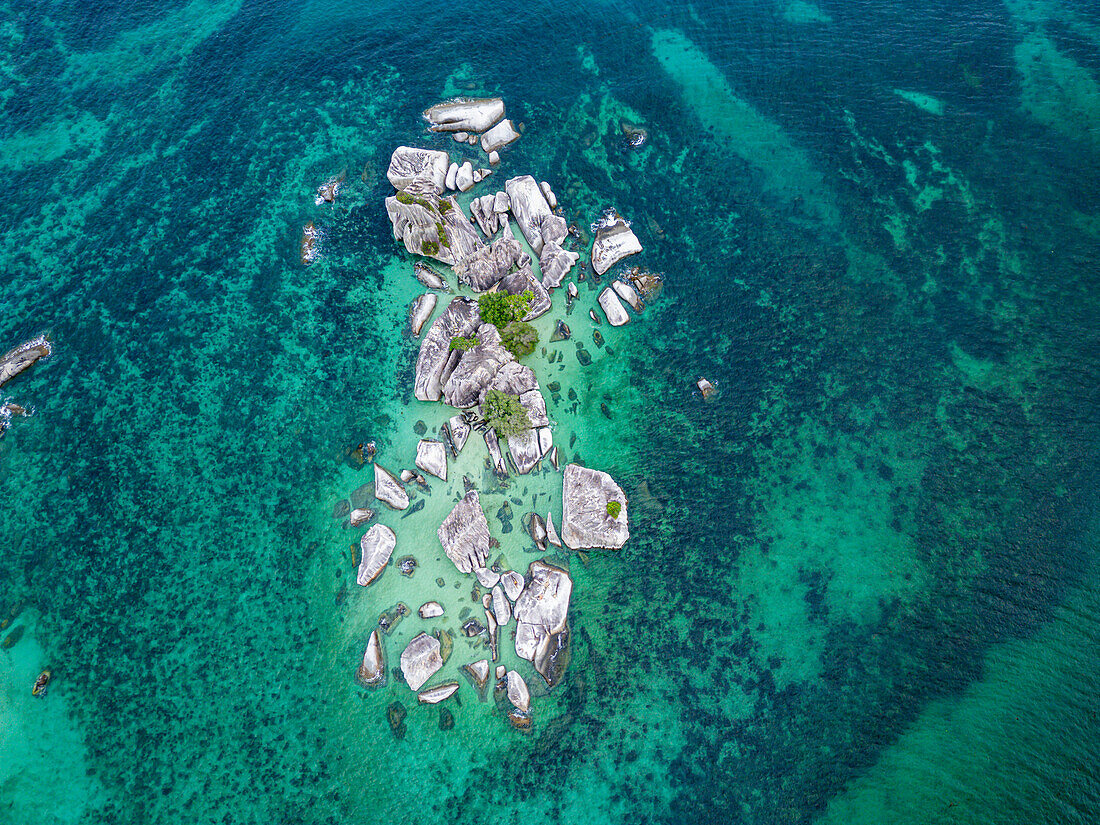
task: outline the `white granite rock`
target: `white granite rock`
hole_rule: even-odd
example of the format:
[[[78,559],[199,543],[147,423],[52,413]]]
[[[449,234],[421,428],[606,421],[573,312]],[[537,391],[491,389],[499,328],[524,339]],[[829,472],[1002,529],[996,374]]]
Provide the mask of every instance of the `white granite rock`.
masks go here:
[[[497,680],[501,680],[504,679],[506,674],[506,668],[502,665],[498,665],[495,672]]]
[[[500,164],[500,156],[498,151],[494,150],[488,153],[488,160],[490,164],[494,166]]]
[[[414,264],[414,274],[418,281],[427,288],[436,290],[451,291],[447,283],[439,273],[426,263],[418,261]]]
[[[385,681],[385,658],[379,629],[375,628],[370,634],[361,664],[356,673],[356,677],[360,684],[373,687],[380,685]]]
[[[508,473],[500,447],[499,443],[499,439],[495,431],[491,429],[487,429],[482,433],[495,471],[500,477],[506,477]]]
[[[394,188],[400,190],[404,189],[411,183],[418,180],[430,182],[437,194],[443,192],[450,160],[445,152],[405,146],[399,146],[393,151],[386,176]]]
[[[575,283],[571,281],[567,288],[567,292],[568,296],[572,299],[576,299],[579,295],[579,291]]]
[[[469,573],[480,567],[484,567],[488,555],[490,538],[487,520],[480,504],[478,492],[471,489],[446,518],[438,530],[438,536],[446,554],[461,572]]]
[[[524,251],[522,245],[513,237],[506,233],[467,258],[461,264],[455,265],[455,272],[461,282],[466,284],[478,292],[489,290],[506,276],[511,268],[521,259]]]
[[[613,549],[621,548],[629,538],[627,503],[626,497],[622,490],[607,473],[573,464],[565,466],[563,485],[563,526],[561,535],[566,546],[572,549],[600,548]],[[621,506],[619,515],[613,518],[607,511],[607,503],[616,500]]]
[[[490,588],[496,585],[499,581],[499,575],[490,569],[483,567],[479,567],[474,570],[475,577],[483,587]]]
[[[499,638],[499,627],[494,614],[491,610],[485,609],[486,622],[492,661],[499,661],[499,650],[498,646]]]
[[[604,216],[599,223],[591,252],[591,260],[594,271],[598,274],[603,274],[618,261],[628,256],[642,251],[642,246],[624,219],[612,210]]]
[[[459,166],[456,162],[451,162],[448,169],[445,180],[445,189],[454,191],[457,187],[457,177]]]
[[[375,524],[360,539],[361,559],[357,574],[357,583],[362,586],[366,586],[372,583],[380,574],[389,562],[396,544],[396,537],[393,531],[385,525]]]
[[[453,695],[459,689],[459,683],[455,681],[450,681],[419,692],[418,695],[418,701],[422,704],[436,704],[443,701]]]
[[[429,601],[420,606],[418,610],[419,616],[423,619],[433,618],[444,615],[444,609],[440,603],[435,601]]]
[[[543,181],[538,184],[549,206],[553,209],[557,208],[558,202],[556,196],[547,182]]]
[[[635,289],[629,284],[623,281],[616,280],[612,282],[612,286],[618,296],[630,306],[635,312],[640,313],[643,311],[644,307]]]
[[[410,307],[409,313],[410,327],[413,335],[418,337],[424,325],[429,319],[437,304],[437,296],[433,293],[425,293],[414,300]]]
[[[452,406],[461,409],[476,405],[484,391],[502,365],[515,359],[511,353],[502,346],[499,330],[491,324],[482,324],[478,329],[476,335],[479,343],[464,352],[443,388],[443,399]]]
[[[432,258],[449,265],[459,264],[484,247],[481,237],[452,196],[441,199],[427,182],[413,181],[402,191],[385,199],[387,215],[391,222],[395,240],[401,241],[409,253]]]
[[[497,622],[500,626],[504,626],[508,624],[512,617],[511,608],[503,588],[499,583],[492,589],[492,609]]]
[[[529,566],[529,581],[517,602],[513,611],[518,623],[515,640],[517,656],[531,660],[551,688],[560,680],[569,661],[569,635],[567,619],[572,583],[565,571],[537,560]]]
[[[522,575],[514,571],[508,571],[501,575],[501,584],[508,598],[514,602],[522,592],[524,587],[524,579]]]
[[[368,522],[375,516],[375,512],[369,508],[356,508],[351,511],[349,515],[349,523],[351,527],[357,527]]]
[[[548,512],[545,522],[546,538],[550,544],[558,547],[562,547],[562,541],[554,525],[551,512]]]
[[[421,439],[418,443],[415,463],[418,468],[439,478],[443,481],[447,481],[447,468],[446,447],[442,442],[432,439]]]
[[[440,651],[440,643],[438,639],[425,633],[421,633],[410,641],[400,657],[401,670],[411,690],[416,691],[442,667],[443,663]]]
[[[598,302],[605,314],[609,323],[613,326],[620,326],[629,322],[630,318],[625,308],[619,300],[614,290],[609,287],[605,287],[601,292],[598,298]]]
[[[505,108],[503,100],[499,98],[457,98],[457,99],[434,105],[423,113],[425,118],[429,121],[432,131],[467,132],[484,132],[504,118]]]
[[[530,707],[530,696],[528,688],[524,680],[516,671],[512,670],[507,672],[507,692],[508,698],[517,709],[525,713],[529,711]]]
[[[397,478],[383,468],[375,462],[374,467],[375,497],[395,510],[403,510],[409,506],[409,496]]]
[[[506,191],[497,191],[494,195],[493,211],[503,216],[506,213],[510,211],[511,207],[510,198]]]
[[[509,179],[504,186],[510,200],[511,211],[520,227],[521,231],[536,254],[540,255],[545,243],[562,241],[568,232],[564,218],[553,214],[538,184],[533,177],[526,175]]]
[[[575,252],[564,250],[557,242],[545,243],[539,258],[543,286],[548,289],[559,287],[566,276],[579,259],[579,254]]]
[[[700,378],[697,382],[697,386],[704,399],[707,399],[717,390],[714,384],[705,378]]]
[[[518,271],[509,274],[500,280],[499,289],[518,296],[529,289],[533,295],[528,313],[522,319],[528,323],[551,309],[551,300],[548,290],[534,275],[529,263],[523,262]]]
[[[468,439],[471,429],[463,416],[460,414],[450,418],[447,423],[447,427],[455,455],[460,452]]]
[[[455,185],[459,190],[464,192],[469,190],[474,185],[474,181],[472,164],[466,160],[458,169],[455,180]]]
[[[462,670],[465,672],[479,692],[483,691],[488,681],[490,673],[490,667],[488,659],[483,659],[463,666]]]
[[[461,131],[453,133],[452,137],[455,141],[460,143],[464,143],[468,140],[469,136],[468,132]]]
[[[504,119],[483,134],[480,140],[483,151],[487,153],[496,151],[517,140],[520,136],[510,119]]]

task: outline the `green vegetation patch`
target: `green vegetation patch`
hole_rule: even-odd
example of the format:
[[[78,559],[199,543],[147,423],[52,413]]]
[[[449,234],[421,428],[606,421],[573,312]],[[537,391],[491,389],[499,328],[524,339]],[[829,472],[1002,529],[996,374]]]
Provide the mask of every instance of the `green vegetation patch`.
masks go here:
[[[534,297],[532,290],[525,290],[522,294],[514,296],[504,292],[485,293],[478,297],[479,314],[483,322],[492,324],[502,332],[512,321],[521,321],[530,312],[530,304]]]
[[[539,342],[539,336],[537,330],[530,324],[523,321],[511,321],[501,332],[502,345],[516,358],[520,359],[532,353]]]
[[[531,423],[526,411],[520,402],[517,396],[507,394],[499,390],[489,390],[482,411],[487,424],[496,431],[498,435],[504,437],[516,435],[531,429]]]
[[[481,343],[476,336],[465,337],[457,336],[451,339],[449,346],[449,350],[460,350],[464,352]]]
[[[621,512],[621,503],[616,501],[609,501],[606,506],[606,510],[609,516],[613,518],[617,518]]]

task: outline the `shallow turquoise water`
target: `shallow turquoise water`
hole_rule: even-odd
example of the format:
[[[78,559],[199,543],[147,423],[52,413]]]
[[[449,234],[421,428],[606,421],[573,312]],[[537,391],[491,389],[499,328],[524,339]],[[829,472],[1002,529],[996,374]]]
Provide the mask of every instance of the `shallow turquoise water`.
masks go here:
[[[36,412],[0,436],[0,610],[23,635],[0,653],[0,820],[82,822],[430,820],[492,814],[507,820],[797,822],[1094,822],[1100,806],[1096,768],[1097,579],[1096,462],[1100,425],[1097,254],[1100,237],[1100,19],[1075,5],[1013,1],[1004,4],[750,3],[677,6],[537,5],[521,16],[497,6],[150,4],[68,7],[30,3],[2,7],[1,159],[7,220],[0,287],[0,349],[48,331],[56,354],[0,390]],[[418,419],[435,429],[445,410],[410,400],[416,344],[405,331],[405,306],[420,290],[384,216],[385,162],[396,144],[455,145],[424,133],[422,108],[458,92],[502,95],[525,133],[478,195],[525,171],[552,182],[570,219],[584,228],[611,204],[634,221],[646,265],[666,275],[661,299],[598,348],[585,315],[597,295],[590,279],[568,317],[560,295],[543,327],[564,316],[596,361],[583,368],[566,341],[561,365],[533,355],[539,377],[575,389],[579,402],[551,405],[557,443],[586,464],[610,471],[630,496],[633,539],[621,553],[571,559],[574,657],[566,682],[537,701],[534,731],[521,735],[463,682],[448,732],[398,684],[365,694],[352,679],[367,634],[383,608],[442,595],[435,527],[483,456],[472,452],[408,519],[383,515],[422,566],[410,581],[391,570],[370,590],[356,588],[348,548],[359,536],[331,514],[369,478],[345,458],[350,447],[373,437],[385,468],[410,466]],[[490,523],[513,567],[531,561],[517,522],[534,495],[540,510],[556,507],[561,491],[549,473],[486,494]],[[321,228],[320,261],[302,267],[298,241],[308,220]],[[313,203],[316,186],[346,168],[348,181],[335,207]],[[393,738],[384,711],[396,698],[409,708],[405,738]],[[28,685],[47,663],[56,676],[46,700],[32,700]],[[649,130],[646,148],[629,149],[621,120]],[[496,510],[514,496],[517,529],[505,534]],[[419,626],[406,619],[389,647],[390,661]],[[692,385],[703,374],[720,388],[705,404]],[[447,583],[448,608],[470,600]]]

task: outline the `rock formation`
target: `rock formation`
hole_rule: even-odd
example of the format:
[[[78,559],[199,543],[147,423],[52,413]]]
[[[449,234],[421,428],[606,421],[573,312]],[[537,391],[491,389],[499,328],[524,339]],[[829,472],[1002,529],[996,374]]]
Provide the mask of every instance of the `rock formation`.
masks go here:
[[[521,712],[526,713],[530,710],[530,696],[528,688],[524,680],[516,671],[512,670],[507,672],[507,693],[509,701]]]
[[[546,313],[551,308],[551,301],[548,291],[534,275],[529,264],[524,263],[519,270],[504,277],[499,284],[500,289],[514,295],[519,295],[528,290],[532,292],[533,297],[530,303],[529,313],[522,319],[528,322]]]
[[[591,253],[592,267],[597,274],[603,274],[618,261],[628,256],[642,251],[642,246],[624,219],[614,211],[610,211],[600,221]]]
[[[451,417],[446,424],[446,432],[452,446],[452,455],[456,458],[468,439],[471,429],[465,418],[460,414]]]
[[[511,120],[506,118],[484,133],[480,139],[481,146],[484,152],[489,153],[497,151],[518,139],[520,135],[515,129]]]
[[[441,399],[442,385],[448,376],[445,372],[449,359],[453,356],[456,364],[459,353],[450,350],[450,342],[455,336],[468,337],[481,325],[476,301],[463,297],[456,297],[430,327],[421,344],[415,371],[414,393],[417,399],[425,401],[435,401]]]
[[[44,337],[39,337],[13,348],[0,359],[0,386],[30,367],[41,358],[48,357],[52,352],[51,343]]]
[[[620,549],[629,538],[627,502],[622,490],[607,473],[573,464],[565,466],[563,485],[563,526],[561,535],[565,545],[572,549],[604,548],[609,549]],[[620,510],[617,516],[609,515],[607,506],[610,501],[620,503]]]
[[[414,275],[422,285],[429,289],[445,291],[450,291],[449,286],[440,273],[424,262],[418,261],[414,265]]]
[[[442,546],[446,554],[461,572],[469,573],[480,567],[484,567],[488,555],[490,538],[487,519],[481,507],[478,492],[472,489],[457,504],[438,529],[438,535]]]
[[[443,388],[443,398],[449,404],[457,408],[468,408],[477,404],[484,390],[490,383],[498,371],[505,363],[514,360],[512,354],[502,346],[500,334],[493,324],[482,324],[478,329],[476,335],[479,343],[468,350],[461,357]]]
[[[508,598],[514,602],[519,597],[523,590],[524,586],[524,577],[515,571],[507,571],[501,575],[501,584]]]
[[[629,315],[612,288],[608,287],[602,290],[598,298],[598,302],[605,314],[609,323],[613,326],[621,326],[627,323],[630,319]]]
[[[460,281],[471,287],[474,291],[481,292],[489,290],[504,278],[513,266],[519,262],[523,256],[523,247],[507,231],[502,237],[498,238],[488,246],[483,246],[454,267],[456,275]]]
[[[450,161],[445,152],[405,146],[399,146],[393,151],[387,174],[388,179],[395,189],[402,190],[415,181],[429,182],[436,193],[441,193],[444,189],[447,172]]]
[[[361,664],[357,671],[356,676],[357,681],[364,686],[375,687],[385,683],[385,659],[379,629],[375,628],[370,634]]]
[[[390,473],[375,462],[374,467],[375,497],[382,501],[394,509],[403,510],[409,506],[409,498],[407,492],[398,480]]]
[[[396,544],[396,536],[390,528],[380,524],[375,524],[364,534],[360,541],[360,562],[357,574],[357,583],[362,586],[366,586],[370,584],[377,578],[389,562]]]
[[[563,218],[553,214],[538,184],[533,177],[527,175],[509,179],[505,184],[505,189],[509,197],[511,210],[522,232],[537,255],[541,253],[546,243],[560,243],[568,234],[567,224]]]
[[[419,616],[423,619],[433,618],[444,615],[444,609],[440,603],[435,601],[429,601],[420,606],[418,610]]]
[[[418,695],[418,701],[422,704],[436,704],[443,701],[451,696],[458,690],[459,686],[458,682],[454,681],[450,681],[419,692]]]
[[[510,605],[506,596],[504,589],[500,583],[493,587],[491,595],[492,603],[492,609],[498,625],[503,626],[507,625],[511,619],[512,614]]]
[[[410,326],[413,336],[419,336],[424,324],[427,322],[436,306],[437,300],[437,296],[433,293],[425,293],[414,300],[410,306],[409,314]]]
[[[634,288],[627,282],[617,280],[612,283],[612,287],[618,296],[629,305],[635,312],[640,313],[644,310],[644,306]]]
[[[433,258],[447,264],[454,264],[463,261],[485,245],[453,197],[441,198],[433,191],[431,184],[421,181],[413,181],[395,195],[388,197],[385,202],[388,216],[391,221],[395,239],[403,242],[408,252]]]
[[[430,439],[421,439],[418,444],[415,462],[417,467],[445,481],[447,480],[447,470],[446,447],[442,442]]]
[[[537,670],[551,686],[559,682],[564,662],[559,661],[562,652],[568,649],[567,616],[572,587],[572,583],[566,571],[541,561],[535,561],[529,567],[527,585],[516,602],[513,613],[518,623],[515,642],[517,655],[533,662]]]
[[[429,678],[435,674],[442,666],[443,662],[440,653],[440,644],[439,640],[424,633],[421,633],[411,640],[401,655],[400,660],[401,669],[407,683],[413,691],[419,690]]]
[[[432,106],[423,113],[433,131],[484,133],[504,118],[505,108],[503,100],[499,98],[477,99],[461,98]],[[461,140],[467,140],[464,135]]]
[[[579,259],[579,253],[564,250],[558,242],[549,242],[544,245],[539,258],[542,277],[541,283],[547,289],[558,288]]]

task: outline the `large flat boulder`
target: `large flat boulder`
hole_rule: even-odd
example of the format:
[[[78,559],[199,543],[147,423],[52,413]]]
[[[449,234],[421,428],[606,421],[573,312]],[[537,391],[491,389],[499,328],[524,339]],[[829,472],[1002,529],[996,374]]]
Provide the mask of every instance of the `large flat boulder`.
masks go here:
[[[461,355],[460,359],[443,388],[443,398],[450,405],[461,409],[476,405],[497,372],[506,363],[514,359],[511,353],[502,346],[499,331],[492,324],[481,324],[476,333],[479,343]]]
[[[542,277],[541,283],[547,290],[559,287],[565,278],[579,259],[579,253],[565,250],[556,242],[545,243],[539,257],[540,266]]]
[[[484,243],[453,197],[440,198],[429,183],[417,180],[410,183],[395,195],[386,198],[385,203],[395,239],[404,243],[407,252],[433,258],[451,266],[463,261],[484,247]]]
[[[518,623],[515,640],[517,655],[533,662],[537,670],[551,687],[559,681],[568,662],[568,612],[572,583],[566,571],[542,561],[535,561],[529,567],[527,584],[515,604],[513,613]]]
[[[591,252],[591,260],[594,271],[598,274],[602,274],[620,260],[628,256],[642,251],[642,246],[626,221],[616,212],[610,211],[600,220]]]
[[[415,181],[425,181],[430,183],[437,194],[443,192],[450,160],[446,152],[406,146],[399,146],[393,151],[387,173],[387,178],[395,189],[402,190]]]
[[[474,333],[481,322],[476,301],[463,297],[456,297],[440,315],[426,333],[421,345],[415,371],[414,393],[416,398],[423,401],[438,401],[442,394],[443,375],[449,359],[453,353],[450,349],[450,342],[456,336],[467,337]]]
[[[621,548],[629,538],[627,503],[626,497],[622,490],[607,473],[573,464],[565,466],[563,485],[563,523],[561,536],[566,546],[572,549],[602,548],[611,549]],[[615,518],[607,512],[607,504],[612,501],[619,502],[621,510]]]
[[[417,467],[445,481],[447,480],[447,469],[446,446],[440,441],[429,439],[421,439],[418,443],[415,463]]]
[[[366,586],[372,583],[381,573],[389,562],[396,544],[396,536],[390,528],[380,524],[375,524],[363,535],[360,541],[360,563],[357,573],[357,583],[362,586]]]
[[[629,322],[630,318],[614,290],[610,287],[606,287],[601,292],[598,298],[598,302],[607,318],[610,325],[615,326],[621,326]]]
[[[477,490],[471,490],[456,505],[440,526],[437,535],[446,554],[462,573],[471,573],[477,568],[484,567],[489,551],[490,537],[488,523],[480,504],[479,496]]]
[[[509,395],[518,396],[539,387],[537,380],[532,370],[527,366],[515,360],[511,360],[503,364],[480,395],[478,403],[483,406],[488,390],[499,390]]]
[[[469,132],[484,133],[505,116],[505,105],[501,98],[477,99],[460,98],[432,106],[423,113],[425,118],[429,121],[431,130],[439,132]]]
[[[487,153],[495,152],[518,139],[520,135],[515,129],[511,119],[504,119],[483,134],[480,141],[483,151]]]
[[[424,325],[430,317],[436,306],[437,302],[437,296],[433,293],[425,293],[414,300],[410,307],[409,313],[410,327],[413,335],[417,337],[419,336]]]
[[[382,501],[394,509],[403,510],[409,506],[409,498],[407,492],[395,476],[375,463],[374,465],[375,495],[378,500]]]
[[[505,277],[512,267],[523,258],[523,246],[507,233],[489,244],[476,251],[455,267],[455,272],[460,281],[468,285],[475,291],[479,292],[489,290]]]
[[[425,633],[421,633],[412,639],[401,655],[400,660],[401,669],[407,683],[412,691],[417,691],[442,667],[443,663],[440,651],[440,643],[438,639]]]

